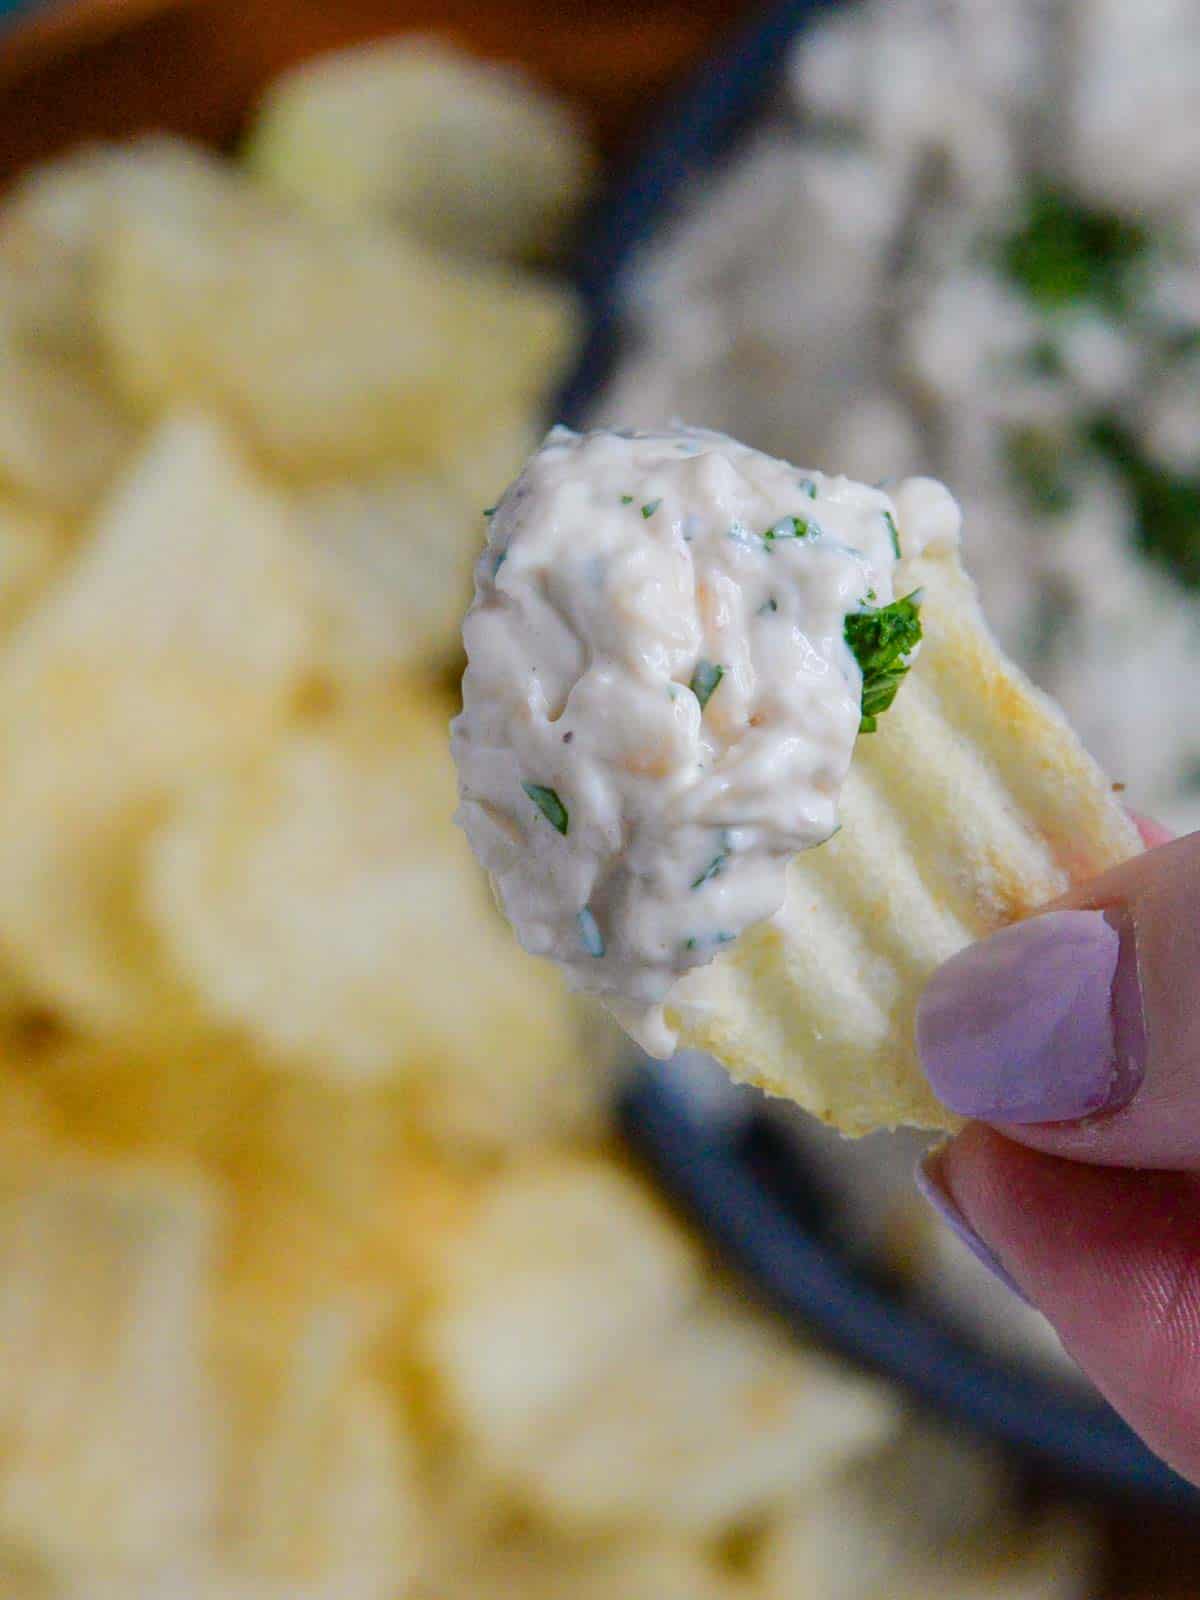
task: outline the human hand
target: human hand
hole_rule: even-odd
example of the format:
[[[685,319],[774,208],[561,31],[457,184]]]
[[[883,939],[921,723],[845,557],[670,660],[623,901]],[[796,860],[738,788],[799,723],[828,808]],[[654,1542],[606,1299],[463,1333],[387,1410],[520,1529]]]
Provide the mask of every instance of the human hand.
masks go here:
[[[1120,1413],[1177,1471],[1200,1483],[1200,833],[1170,842],[1163,829],[1144,824],[1148,852],[1074,892],[1048,912],[1011,927],[952,958],[930,981],[918,1009],[917,1041],[930,1083],[948,1107],[978,1120],[924,1160],[917,1180],[924,1195],[985,1262],[1050,1319],[1070,1353]]]

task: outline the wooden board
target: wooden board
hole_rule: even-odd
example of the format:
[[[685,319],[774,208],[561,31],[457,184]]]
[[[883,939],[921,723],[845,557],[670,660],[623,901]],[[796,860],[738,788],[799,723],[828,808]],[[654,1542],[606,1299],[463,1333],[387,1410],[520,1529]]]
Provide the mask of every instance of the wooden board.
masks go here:
[[[0,43],[0,180],[82,139],[124,135],[152,128],[169,129],[223,145],[236,136],[261,89],[284,68],[324,50],[415,27],[452,37],[485,57],[520,62],[577,105],[602,148],[611,155],[629,147],[685,73],[749,7],[738,0],[489,0],[137,0],[73,0],[19,22]]]

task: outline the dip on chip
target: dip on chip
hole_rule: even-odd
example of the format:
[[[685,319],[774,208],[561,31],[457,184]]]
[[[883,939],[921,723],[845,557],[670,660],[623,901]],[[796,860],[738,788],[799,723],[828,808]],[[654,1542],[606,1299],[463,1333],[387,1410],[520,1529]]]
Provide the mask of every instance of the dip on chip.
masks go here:
[[[523,945],[562,964],[575,986],[597,992],[647,1050],[668,1055],[680,1038],[714,1052],[737,1076],[789,1097],[850,1133],[896,1124],[946,1125],[916,1063],[911,1018],[924,978],[956,949],[1138,849],[1134,827],[1056,709],[996,652],[957,559],[960,512],[942,485],[914,478],[887,492],[793,467],[716,433],[682,427],[656,433],[554,430],[494,511],[464,632],[469,661],[453,742],[460,775],[461,820]]]

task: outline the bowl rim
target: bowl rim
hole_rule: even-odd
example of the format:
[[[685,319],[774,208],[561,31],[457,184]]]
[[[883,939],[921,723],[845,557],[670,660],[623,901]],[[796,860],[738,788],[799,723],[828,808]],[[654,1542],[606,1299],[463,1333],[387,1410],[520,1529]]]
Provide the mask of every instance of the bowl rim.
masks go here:
[[[748,1285],[805,1335],[815,1332],[859,1363],[893,1380],[926,1405],[1006,1444],[1062,1481],[1196,1512],[1200,1493],[1155,1456],[1105,1401],[1074,1395],[1030,1366],[994,1358],[935,1315],[888,1294],[801,1219],[791,1197],[772,1182],[753,1156],[754,1131],[767,1125],[763,1112],[740,1128],[704,1122],[669,1079],[645,1063],[635,1071],[621,1105],[621,1127],[629,1144]],[[776,0],[736,33],[726,49],[707,59],[655,126],[630,165],[608,186],[584,224],[573,277],[584,299],[588,322],[584,348],[559,396],[558,417],[572,427],[580,427],[615,363],[621,341],[625,294],[641,252],[663,226],[693,180],[711,173],[758,111],[783,70],[789,46],[800,31],[845,0]]]

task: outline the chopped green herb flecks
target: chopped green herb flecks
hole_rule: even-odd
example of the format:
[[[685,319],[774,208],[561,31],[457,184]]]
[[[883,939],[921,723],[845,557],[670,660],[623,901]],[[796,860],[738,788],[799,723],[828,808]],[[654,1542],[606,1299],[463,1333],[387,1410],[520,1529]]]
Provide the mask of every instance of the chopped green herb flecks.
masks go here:
[[[712,934],[691,936],[684,941],[684,949],[689,952],[719,947],[734,942],[736,937],[734,933],[726,931],[716,931]]]
[[[498,574],[507,557],[507,550],[499,550],[494,555],[492,571],[494,577]]]
[[[881,607],[847,615],[844,626],[845,638],[861,669],[863,678],[860,732],[876,731],[878,716],[891,705],[922,636],[919,612],[919,591]]]
[[[523,781],[522,787],[526,795],[530,798],[556,830],[564,836],[568,833],[569,817],[567,809],[554,789],[550,787]]]
[[[649,519],[658,511],[662,503],[662,499],[658,498],[642,506],[641,511],[644,519]]]
[[[633,503],[634,496],[630,495],[621,495],[621,505],[629,505]]]
[[[894,518],[890,510],[883,513],[895,557],[899,559],[901,555],[900,542],[898,528]]]
[[[1119,423],[1106,419],[1094,423],[1089,432],[1089,442],[1122,477],[1135,508],[1140,543],[1149,556],[1165,565],[1181,583],[1191,588],[1200,588],[1200,474],[1177,474],[1146,456],[1130,433]]]
[[[482,513],[484,517],[489,519],[495,514],[497,507],[495,506],[485,507]]]
[[[1188,360],[1200,353],[1200,327],[1193,326],[1176,329],[1166,340],[1165,348],[1168,358],[1178,360]]]
[[[775,614],[778,610],[778,603],[775,597],[771,595],[757,610],[757,615],[761,616],[769,614]]]
[[[1065,367],[1061,352],[1052,339],[1044,337],[1037,340],[1029,350],[1027,360],[1028,370],[1036,376],[1046,378],[1056,378],[1063,375]]]
[[[811,478],[803,477],[798,480],[798,484],[801,489],[810,499],[816,500],[818,492],[816,484]]]
[[[713,859],[704,870],[691,884],[691,889],[696,890],[721,874],[729,857],[729,849],[722,849]]]
[[[706,707],[708,702],[722,680],[725,672],[724,667],[702,659],[697,664],[692,676],[689,687],[699,702],[702,712]]]
[[[765,531],[762,538],[769,549],[776,541],[794,539],[806,539],[815,532],[813,525],[805,518],[793,515],[782,518]]]
[[[1005,449],[1009,469],[1033,510],[1049,516],[1061,515],[1070,509],[1074,501],[1074,492],[1063,470],[1064,444],[1055,435],[1037,427],[1023,426],[1009,429],[1005,437]]]
[[[595,917],[590,908],[585,907],[578,914],[577,920],[581,939],[588,954],[595,958],[603,958],[606,946]]]
[[[1147,254],[1150,238],[1146,228],[1116,214],[1089,207],[1063,190],[1041,182],[1030,191],[1020,225],[1001,243],[1000,262],[1009,279],[1039,307],[1050,312],[1085,303],[1117,315],[1128,308],[1135,288],[1137,271]]]

